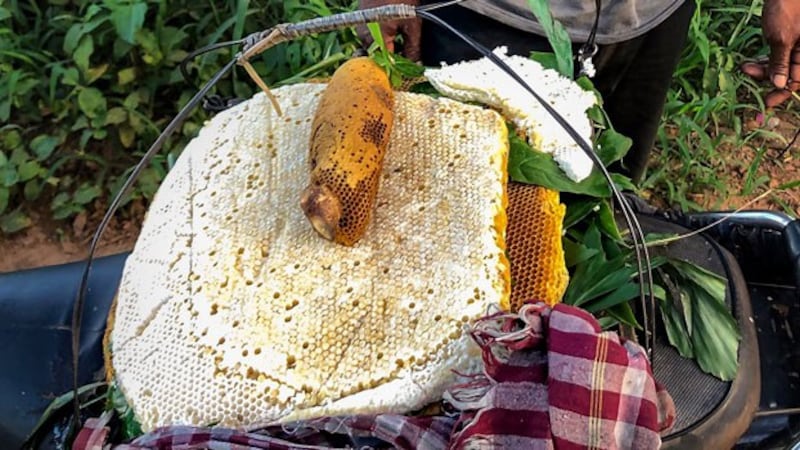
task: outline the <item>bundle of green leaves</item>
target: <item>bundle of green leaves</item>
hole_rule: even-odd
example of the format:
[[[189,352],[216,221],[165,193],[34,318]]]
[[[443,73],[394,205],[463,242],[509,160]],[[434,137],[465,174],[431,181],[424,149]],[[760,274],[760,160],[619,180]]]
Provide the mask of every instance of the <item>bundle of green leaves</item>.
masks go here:
[[[565,303],[581,307],[596,315],[604,329],[624,325],[647,333],[654,330],[644,330],[631,303],[649,291],[640,279],[635,248],[626,238],[629,232],[620,230],[612,203],[612,190],[602,173],[596,169],[581,182],[572,181],[559,167],[551,155],[535,149],[514,131],[514,126],[509,123],[510,150],[508,168],[510,178],[516,182],[539,185],[562,193],[562,201],[568,207],[563,226],[565,232],[563,242],[570,281],[563,299]],[[655,285],[652,293],[657,299],[669,342],[685,357],[696,359],[701,369],[724,380],[735,378],[738,365],[738,345],[740,337],[737,325],[725,303],[726,280],[689,261],[659,256],[651,259],[649,270],[654,271]],[[569,78],[573,78],[572,44],[564,27],[552,18],[546,0],[528,0],[532,10],[544,29],[553,49],[552,53],[533,52],[531,58]],[[582,77],[574,81],[598,97],[597,105],[586,112],[594,127],[593,144],[600,161],[608,168],[622,159],[631,146],[631,140],[615,131],[603,109],[602,99],[589,78]],[[370,29],[374,42],[369,51],[374,60],[386,70],[395,86],[422,76],[423,68],[400,56],[388,53],[377,24],[371,24]],[[620,190],[636,191],[637,187],[625,175],[611,172],[611,178]],[[414,91],[438,96],[430,85],[424,83],[414,87]]]

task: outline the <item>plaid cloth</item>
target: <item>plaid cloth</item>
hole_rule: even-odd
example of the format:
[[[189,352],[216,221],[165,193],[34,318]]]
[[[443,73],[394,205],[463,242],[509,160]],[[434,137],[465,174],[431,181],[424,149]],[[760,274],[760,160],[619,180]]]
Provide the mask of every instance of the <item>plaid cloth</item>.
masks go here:
[[[252,433],[228,429],[175,426],[158,429],[127,444],[117,445],[116,450],[210,449],[215,450],[373,448],[425,449],[431,450],[520,448],[531,449],[639,449],[658,448],[661,442],[659,433],[671,428],[675,418],[674,404],[664,389],[655,382],[644,350],[633,342],[622,340],[613,332],[603,332],[592,315],[578,308],[560,304],[551,309],[542,303],[524,305],[517,314],[501,313],[478,320],[471,334],[483,351],[484,373],[464,377],[464,381],[445,394],[446,404],[458,410],[454,416],[416,416],[388,415],[329,417],[272,427]],[[107,434],[107,419],[87,422],[73,448],[77,450],[100,450]],[[80,440],[83,435],[94,439]]]

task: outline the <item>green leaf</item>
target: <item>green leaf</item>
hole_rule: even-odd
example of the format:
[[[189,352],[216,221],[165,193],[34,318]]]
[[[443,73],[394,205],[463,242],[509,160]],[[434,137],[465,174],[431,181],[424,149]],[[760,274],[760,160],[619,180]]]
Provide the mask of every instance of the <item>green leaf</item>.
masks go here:
[[[580,306],[596,298],[607,294],[619,288],[632,279],[636,272],[627,262],[629,255],[624,254],[606,261],[605,255],[601,253],[576,266],[564,297],[564,302],[571,305]],[[603,244],[599,242],[592,244],[589,239],[594,239],[588,232],[584,237],[584,243],[590,248],[595,248]]]
[[[85,73],[86,80],[86,84],[91,84],[95,81],[101,78],[106,72],[110,65],[106,63],[107,64],[102,64],[98,66],[87,69]]]
[[[387,47],[382,34],[380,30],[380,24],[373,22],[366,25],[374,42],[384,55],[388,53]]]
[[[129,4],[118,4],[114,6],[111,12],[110,18],[120,39],[130,44],[135,44],[136,33],[142,28],[147,10],[147,5],[143,1]]]
[[[19,146],[12,151],[10,163],[19,165],[31,159],[31,157],[23,147]]]
[[[53,209],[53,218],[57,220],[65,219],[73,216],[83,211],[83,207],[79,205],[73,203],[69,203],[62,206]]]
[[[107,113],[104,123],[104,125],[117,125],[123,123],[127,120],[127,112],[124,108],[120,107],[115,107],[110,109]]]
[[[796,180],[789,182],[780,185],[775,189],[780,190],[785,190],[794,189],[798,187],[800,187],[800,180]]]
[[[570,268],[585,261],[598,254],[601,250],[597,249],[589,248],[579,243],[577,243],[565,237],[562,241],[565,254],[565,261],[566,267]]]
[[[56,398],[51,402],[42,414],[39,420],[26,440],[23,448],[30,446],[33,442],[36,436],[42,432],[45,425],[57,412],[71,403],[74,397],[74,392],[71,390]],[[103,380],[102,382],[97,382],[82,386],[78,388],[78,395],[81,396],[98,388],[106,384]]]
[[[0,230],[7,234],[10,234],[31,226],[32,222],[30,218],[19,210],[17,210],[0,217]]]
[[[132,82],[136,79],[136,68],[132,67],[122,69],[117,72],[117,81],[120,86],[123,86]]]
[[[0,168],[0,186],[6,187],[10,187],[15,185],[19,178],[17,171],[15,167],[11,165],[7,165]]]
[[[534,52],[536,51],[530,53],[530,59],[539,63],[543,68],[547,69],[558,70],[558,62],[554,53],[548,52]]]
[[[683,315],[668,302],[660,302],[660,309],[662,313],[662,317],[669,342],[676,348],[681,356],[688,358],[693,358],[694,354],[690,338],[684,324]]]
[[[578,198],[569,202],[565,202],[567,207],[565,217],[563,223],[563,228],[566,229],[570,228],[582,221],[595,210],[599,210],[599,205],[601,200],[594,198]]]
[[[63,44],[63,49],[65,53],[69,54],[73,54],[79,43],[80,39],[83,35],[83,24],[77,23],[71,26],[68,30],[64,37]]]
[[[580,76],[575,80],[576,84],[580,87],[585,91],[592,92],[596,93],[599,97],[599,93],[590,78],[586,76]],[[597,108],[596,104],[593,108]]]
[[[119,138],[122,145],[126,148],[131,148],[135,141],[136,134],[135,130],[131,127],[126,125],[121,125],[118,130]]]
[[[629,303],[624,303],[616,305],[616,306],[605,311],[608,315],[616,319],[623,324],[639,329],[641,328]]]
[[[631,191],[636,192],[638,188],[631,180],[630,178],[621,174],[617,173],[611,173],[612,180],[619,190],[624,191]]]
[[[90,58],[94,51],[94,43],[91,35],[86,35],[81,38],[79,43],[72,55],[73,59],[80,70],[85,73],[90,68]]]
[[[573,296],[570,304],[579,306],[594,298],[607,294],[620,288],[633,277],[635,273],[634,269],[626,264],[626,258],[624,256],[615,258],[606,262],[601,258],[596,257],[592,259],[584,266],[591,276],[587,277],[592,283]]]
[[[705,291],[710,297],[715,299],[719,302],[724,303],[727,283],[726,279],[697,265],[684,261],[676,259],[670,259],[670,264],[678,270],[680,274],[694,282],[697,286]]]
[[[21,182],[25,182],[34,178],[38,176],[42,172],[42,168],[37,161],[33,160],[29,160],[19,166],[17,169],[19,180]]]
[[[707,270],[688,262],[671,258],[661,271],[666,272],[669,279],[662,281],[671,285],[673,297],[677,297],[661,303],[670,343],[677,348],[683,356],[693,355],[702,370],[723,380],[730,380],[735,376],[738,369],[738,348],[740,337],[738,325],[725,304],[726,286],[725,279]]]
[[[132,409],[119,388],[115,383],[110,386],[108,396],[108,407],[114,409],[122,420],[124,439],[129,440],[139,436],[143,434],[140,424],[136,420]]]
[[[95,88],[86,88],[81,90],[78,96],[78,103],[81,110],[87,117],[92,118],[98,117],[106,111],[106,100],[101,91]]]
[[[570,79],[574,79],[574,74],[572,48],[571,40],[564,26],[559,22],[553,19],[547,0],[528,0],[529,5],[538,22],[542,27],[555,54],[558,70],[562,75]]]
[[[735,378],[738,368],[738,348],[740,336],[737,324],[724,304],[708,295],[704,289],[693,289],[692,292],[696,295],[693,299],[694,320],[693,333],[691,338],[698,364],[705,371],[725,381],[729,381]]]
[[[4,151],[0,151],[0,169],[8,164],[8,159]]]
[[[86,183],[81,186],[75,193],[73,197],[74,200],[77,204],[84,205],[90,202],[102,194],[102,190],[99,186],[93,185]]]
[[[51,202],[51,210],[56,210],[54,209],[60,208],[69,203],[71,197],[68,193],[64,192],[59,192],[53,199]]]
[[[610,330],[615,327],[619,324],[619,321],[611,317],[605,316],[598,318],[598,322],[603,330]]]
[[[405,78],[416,78],[422,76],[425,70],[425,67],[401,55],[393,55],[394,63],[394,69]]]
[[[596,249],[602,252],[603,248],[602,241],[602,236],[600,230],[597,226],[595,221],[591,221],[583,237],[583,243],[590,248]]]
[[[65,69],[61,77],[61,82],[66,85],[71,86],[75,86],[79,85],[80,81],[80,75],[77,69],[73,67]]]
[[[89,125],[88,120],[85,116],[81,115],[83,116],[78,117],[75,121],[70,129],[70,131],[76,131],[84,129],[88,127]]]
[[[629,282],[620,286],[608,294],[593,301],[585,305],[583,308],[592,313],[594,313],[608,309],[637,297],[640,293],[640,289],[638,284]]]
[[[154,33],[148,29],[142,28],[136,35],[136,41],[141,47],[143,52],[142,59],[147,65],[154,66],[159,64],[163,59],[163,54],[160,47],[158,39]]]
[[[606,115],[601,106],[597,105],[594,105],[586,111],[586,113],[589,119],[597,126],[603,128],[608,128],[608,123]]]
[[[32,179],[26,183],[23,192],[24,196],[27,201],[33,201],[37,199],[40,195],[42,191],[42,185],[40,181],[35,179]]]
[[[30,143],[30,148],[36,156],[37,160],[43,161],[50,157],[58,144],[58,138],[54,136],[43,134],[44,135],[39,135],[32,139]]]
[[[600,207],[598,213],[598,223],[601,230],[609,236],[617,241],[621,241],[622,237],[621,235],[612,211],[607,200],[600,201]]]
[[[605,166],[608,166],[612,163],[620,160],[628,151],[632,144],[632,140],[612,129],[602,131],[599,136],[596,143],[597,154]]]
[[[10,130],[4,134],[3,139],[3,147],[8,150],[14,150],[22,146],[22,137],[18,130]]]
[[[546,187],[557,191],[588,195],[594,197],[610,197],[611,191],[604,178],[598,171],[594,170],[589,177],[577,183],[567,177],[550,155],[534,150],[519,137],[513,134],[510,138],[510,148],[508,168],[510,176],[514,181]]]
[[[7,209],[9,201],[10,193],[10,192],[9,188],[5,187],[0,187],[0,214],[1,214]]]

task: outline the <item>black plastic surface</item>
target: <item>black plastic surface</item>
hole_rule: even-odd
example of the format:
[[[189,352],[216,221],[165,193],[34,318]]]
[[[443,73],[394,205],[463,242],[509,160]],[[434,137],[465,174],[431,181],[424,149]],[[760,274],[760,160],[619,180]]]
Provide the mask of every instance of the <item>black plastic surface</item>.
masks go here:
[[[0,318],[5,318],[0,324],[0,359],[2,366],[0,373],[0,449],[18,448],[38,421],[43,411],[55,397],[71,389],[72,371],[70,337],[72,307],[83,267],[82,262],[17,272],[0,274]],[[116,291],[127,255],[123,254],[99,259],[95,264],[91,275],[81,335],[80,385],[103,378],[102,340],[109,308]]]

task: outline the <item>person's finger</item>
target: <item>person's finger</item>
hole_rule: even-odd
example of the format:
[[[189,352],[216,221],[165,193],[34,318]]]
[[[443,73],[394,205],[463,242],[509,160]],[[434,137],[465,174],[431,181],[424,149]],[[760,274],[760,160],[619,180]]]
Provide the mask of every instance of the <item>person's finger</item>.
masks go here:
[[[780,89],[784,88],[789,78],[789,65],[792,52],[792,45],[788,45],[782,40],[780,41],[770,41],[770,48],[771,46],[769,65],[769,76],[774,86]]]
[[[403,52],[405,56],[413,61],[419,61],[421,58],[421,19],[412,19],[404,22],[402,31],[404,36]]]
[[[740,69],[743,73],[747,75],[757,81],[764,81],[768,79],[768,74],[767,65],[763,63],[753,62],[748,62],[741,64]]]
[[[372,44],[373,40],[372,36],[369,30],[366,25],[358,25],[355,29],[358,38],[362,44],[363,48],[368,48]]]
[[[791,91],[784,89],[775,89],[766,94],[764,98],[764,103],[767,108],[773,108],[789,100],[792,96]]]
[[[395,49],[395,40],[396,34],[392,32],[391,36],[387,33],[383,32],[383,27],[381,27],[382,34],[386,49],[389,53],[394,53]]]
[[[790,79],[794,82],[800,81],[800,43],[798,43],[792,51],[789,71],[789,75]]]

